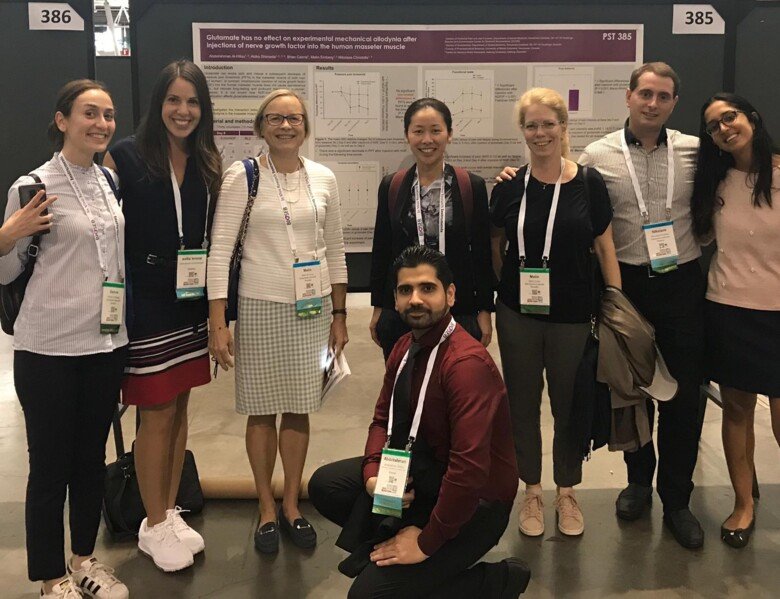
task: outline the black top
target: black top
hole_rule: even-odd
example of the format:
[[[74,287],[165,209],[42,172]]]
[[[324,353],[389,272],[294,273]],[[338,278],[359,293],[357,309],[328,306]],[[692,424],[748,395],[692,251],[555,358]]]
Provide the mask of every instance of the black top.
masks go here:
[[[550,315],[532,315],[551,322],[576,323],[589,321],[591,313],[590,256],[594,238],[604,233],[612,218],[612,210],[606,186],[600,174],[593,168],[587,168],[589,192],[586,196],[584,168],[579,165],[577,174],[571,181],[562,184],[554,227],[549,263],[550,273]],[[496,185],[492,193],[490,211],[492,225],[504,229],[509,243],[504,259],[497,295],[503,304],[519,312],[519,266],[517,225],[526,167],[519,170],[513,180]],[[525,266],[529,268],[541,268],[547,221],[550,213],[555,184],[541,184],[532,174],[529,183],[524,231],[527,257]]]
[[[448,164],[445,169],[447,199],[445,235],[447,261],[453,273],[456,290],[456,299],[452,314],[475,314],[480,311],[494,311],[494,278],[491,267],[487,192],[484,180],[473,173],[468,173],[472,188],[473,204],[470,227],[467,231],[465,214],[454,169]],[[393,174],[385,176],[379,186],[377,211],[372,250],[371,274],[370,278],[372,306],[393,309],[395,304],[393,295],[394,285],[393,262],[405,248],[418,244],[416,225],[414,217],[412,186],[416,171],[416,166],[409,169],[400,186],[393,216],[389,212],[389,189]],[[426,230],[426,244],[438,249],[438,239],[430,236]],[[438,208],[438,191],[434,191],[435,202]],[[433,220],[438,228],[438,213]]]
[[[179,246],[177,221],[171,179],[157,179],[149,173],[138,151],[134,137],[128,137],[115,144],[109,151],[117,168],[125,222],[125,249],[128,277],[131,286],[132,320],[128,328],[131,340],[161,333],[186,326],[199,324],[208,317],[207,299],[177,301],[175,292],[176,278],[176,257]],[[206,219],[207,192],[206,186],[193,157],[188,157],[183,182],[181,186],[183,231],[186,249],[202,248]],[[157,258],[148,260],[149,254]]]

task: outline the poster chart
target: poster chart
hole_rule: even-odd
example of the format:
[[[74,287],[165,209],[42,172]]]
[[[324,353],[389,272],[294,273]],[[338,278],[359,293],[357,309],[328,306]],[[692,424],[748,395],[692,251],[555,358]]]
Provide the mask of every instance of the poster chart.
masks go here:
[[[312,130],[301,154],[330,167],[337,177],[342,206],[345,243],[349,252],[371,251],[378,185],[384,175],[414,164],[403,134],[403,114],[410,103],[419,97],[435,97],[447,103],[453,115],[453,140],[447,150],[447,162],[465,167],[486,179],[488,186],[502,166],[523,164],[526,150],[514,115],[514,104],[525,90],[538,86],[556,89],[567,102],[570,115],[569,131],[573,158],[590,142],[621,126],[626,118],[625,91],[632,70],[642,62],[643,25],[492,25],[466,26],[231,24],[193,23],[193,56],[208,78],[215,111],[215,134],[226,165],[264,149],[251,127],[261,99],[274,88],[293,89],[306,100]]]

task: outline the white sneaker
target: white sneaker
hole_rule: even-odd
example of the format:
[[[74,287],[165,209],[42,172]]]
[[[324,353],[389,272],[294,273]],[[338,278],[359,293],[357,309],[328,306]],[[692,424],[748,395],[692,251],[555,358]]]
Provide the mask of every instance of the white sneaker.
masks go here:
[[[172,518],[174,531],[179,538],[187,547],[193,555],[197,554],[205,549],[205,543],[203,537],[196,531],[189,526],[180,514],[186,511],[176,505],[175,508],[166,511],[166,515],[170,518]]]
[[[43,587],[41,588],[40,599],[82,599],[84,596],[80,589],[79,589],[69,577],[54,586],[51,593],[44,593]]]
[[[138,546],[139,550],[150,557],[158,568],[166,572],[173,572],[189,567],[194,563],[193,554],[174,532],[172,518],[168,516],[166,520],[150,528],[147,525],[147,517],[143,520],[140,526],[138,536]]]
[[[71,569],[69,561],[67,565],[67,571],[73,581],[82,591],[85,596],[92,597],[96,599],[129,599],[129,590],[114,574],[114,569],[102,564],[94,557],[82,563],[81,568],[75,571]]]

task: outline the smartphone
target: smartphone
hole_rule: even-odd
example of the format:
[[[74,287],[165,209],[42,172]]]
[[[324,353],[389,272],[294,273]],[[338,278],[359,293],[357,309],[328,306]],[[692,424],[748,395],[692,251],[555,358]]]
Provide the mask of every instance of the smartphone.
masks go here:
[[[41,183],[32,183],[34,184],[23,185],[19,186],[18,190],[20,201],[20,207],[22,208],[28,204],[39,191],[44,190],[44,194],[41,200],[42,201],[46,200],[45,188],[45,184]],[[48,215],[48,209],[44,209],[41,214],[44,215]],[[49,233],[49,230],[44,230],[39,233],[41,234],[45,234]]]

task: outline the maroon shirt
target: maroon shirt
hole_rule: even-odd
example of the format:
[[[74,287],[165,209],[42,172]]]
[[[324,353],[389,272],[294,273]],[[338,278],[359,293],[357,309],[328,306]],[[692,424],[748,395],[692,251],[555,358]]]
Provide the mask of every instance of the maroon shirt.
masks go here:
[[[418,437],[425,439],[437,460],[447,465],[437,501],[429,520],[418,539],[419,548],[429,556],[458,534],[460,528],[472,518],[481,500],[511,503],[516,495],[519,479],[512,434],[506,388],[495,364],[485,348],[458,324],[453,333],[440,347],[429,382]],[[364,480],[377,475],[382,450],[387,438],[387,424],[392,390],[398,366],[412,341],[412,333],[408,333],[399,340],[388,359],[386,373],[367,440],[363,465]],[[419,353],[414,366],[410,401],[412,415],[416,407],[428,357],[451,320],[448,314],[417,341],[424,347]]]

